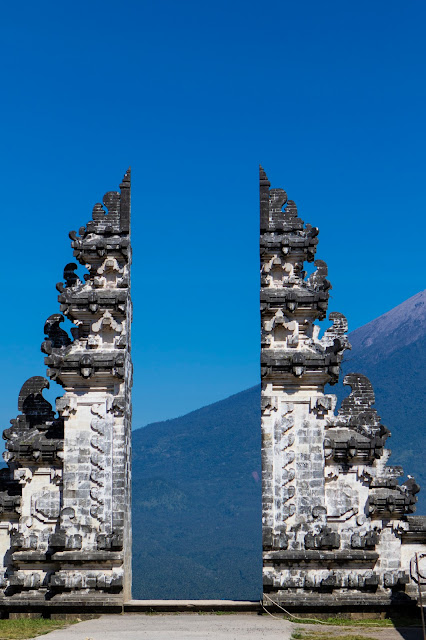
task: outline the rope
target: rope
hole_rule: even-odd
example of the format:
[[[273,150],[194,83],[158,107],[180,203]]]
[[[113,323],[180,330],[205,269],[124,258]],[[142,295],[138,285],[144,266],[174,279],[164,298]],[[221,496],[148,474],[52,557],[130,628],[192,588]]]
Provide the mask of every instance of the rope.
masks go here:
[[[280,609],[287,615],[295,619],[303,622],[306,621],[310,621],[315,622],[321,624],[329,625],[330,623],[314,618],[302,618],[298,617],[284,609],[280,604],[274,601],[268,596],[264,593],[263,592],[263,597],[270,601],[273,605],[277,606]]]
[[[261,606],[266,613],[273,618],[281,621],[282,619],[278,617],[273,615],[272,613],[267,610],[261,600],[261,603],[260,601]]]
[[[280,609],[287,615],[293,618],[302,622],[310,621],[313,622],[325,625],[332,625],[332,623],[318,619],[314,618],[302,618],[298,617],[284,609],[280,604],[274,601],[268,596],[263,592],[263,597],[269,600],[272,604],[276,606]],[[376,626],[384,628],[382,624],[378,623],[370,622],[366,626]],[[261,601],[261,606],[273,617],[271,613],[267,611]],[[360,626],[358,625],[352,625],[355,626]]]

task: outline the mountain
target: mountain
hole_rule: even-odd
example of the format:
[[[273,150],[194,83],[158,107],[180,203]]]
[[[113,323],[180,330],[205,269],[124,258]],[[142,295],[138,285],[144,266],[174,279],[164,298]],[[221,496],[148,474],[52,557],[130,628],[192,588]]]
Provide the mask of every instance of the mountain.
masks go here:
[[[228,598],[251,599],[260,597],[261,556],[260,415],[259,386],[248,390],[179,418],[150,425],[133,433],[133,581],[135,598]]]
[[[260,385],[176,419],[155,423],[133,432],[133,597],[146,599],[205,598],[260,599],[261,590]],[[342,368],[343,375],[350,371],[363,373],[371,379],[376,393],[376,406],[384,423],[393,433],[387,445],[393,450],[391,464],[402,464],[406,473],[413,474],[425,490],[420,493],[417,513],[426,514],[426,474],[423,469],[423,436],[424,422],[422,399],[425,382],[424,364],[426,349],[426,293],[422,291],[394,309],[348,335],[352,346]],[[327,391],[338,395],[339,402],[350,391],[340,383]]]
[[[350,340],[354,354],[361,359],[372,362],[377,362],[395,352],[424,339],[426,335],[426,289],[412,297],[383,315],[354,331],[350,335]]]

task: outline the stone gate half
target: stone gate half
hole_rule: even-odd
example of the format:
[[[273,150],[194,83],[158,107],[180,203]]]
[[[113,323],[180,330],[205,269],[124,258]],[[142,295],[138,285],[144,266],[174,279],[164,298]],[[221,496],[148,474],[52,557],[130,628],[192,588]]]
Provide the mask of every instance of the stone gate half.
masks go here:
[[[41,377],[32,377],[23,385],[18,398],[19,414],[4,432],[7,468],[0,471],[0,552],[2,563],[0,607],[12,608],[69,606],[104,607],[120,603],[131,597],[131,399],[132,373],[130,333],[132,310],[130,294],[130,169],[124,176],[119,192],[108,192],[93,209],[91,221],[70,236],[75,259],[88,270],[82,281],[76,273],[77,263],[66,264],[63,281],[58,284],[60,309],[45,322],[45,338],[41,347],[47,367],[47,377],[64,387],[64,395],[56,400],[56,413],[43,395],[43,390],[49,387],[48,379]],[[73,323],[70,334],[60,326],[65,317]]]
[[[374,393],[368,378],[359,374],[348,374],[343,382],[352,389],[335,414],[336,397],[325,393],[324,386],[338,381],[344,351],[349,348],[346,317],[337,312],[330,313],[331,326],[320,336],[320,321],[326,317],[331,284],[327,279],[327,264],[321,260],[315,260],[316,270],[308,276],[304,269],[305,262],[313,262],[318,242],[318,229],[300,220],[296,206],[282,189],[271,189],[265,172],[260,169],[261,329],[263,521],[263,564],[264,604],[269,607],[272,602],[299,609],[308,608],[380,607],[415,602],[417,595],[416,551],[420,554],[420,572],[426,579],[426,518],[413,516],[419,487],[411,476],[400,484],[403,468],[386,465],[391,452],[384,446],[390,434],[374,407]]]

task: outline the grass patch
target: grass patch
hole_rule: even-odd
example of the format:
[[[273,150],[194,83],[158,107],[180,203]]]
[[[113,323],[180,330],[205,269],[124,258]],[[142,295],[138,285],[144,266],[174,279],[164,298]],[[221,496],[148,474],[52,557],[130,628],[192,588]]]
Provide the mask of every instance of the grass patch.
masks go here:
[[[214,611],[215,615],[231,615],[235,613],[232,611]]]
[[[67,621],[38,618],[36,619],[25,618],[21,619],[0,619],[0,640],[24,640],[48,633],[54,630],[73,624],[73,621],[67,620]]]
[[[413,626],[417,627],[421,627],[421,621],[416,619],[408,618],[388,618],[380,619],[376,618],[370,619],[365,618],[359,619],[355,619],[339,617],[330,617],[315,621],[314,617],[305,619],[304,618],[293,618],[284,616],[286,620],[294,621],[297,619],[298,623],[317,625],[325,624],[335,626],[358,627],[376,627],[380,628],[387,627],[392,627],[396,628],[401,627],[409,627]]]
[[[296,631],[291,636],[292,640],[330,640],[330,635],[326,633],[318,632],[313,632],[309,631],[308,633]],[[348,634],[335,636],[335,640],[378,640],[369,636],[354,634]]]

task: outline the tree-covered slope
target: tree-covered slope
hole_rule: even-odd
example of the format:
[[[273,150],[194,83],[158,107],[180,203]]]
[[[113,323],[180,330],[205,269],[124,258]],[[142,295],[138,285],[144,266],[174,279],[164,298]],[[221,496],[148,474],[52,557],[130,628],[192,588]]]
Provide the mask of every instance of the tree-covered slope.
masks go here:
[[[150,425],[134,432],[133,449],[133,474],[134,598],[256,598],[260,597],[261,543],[260,437],[259,386],[248,390],[179,418]]]
[[[133,433],[133,534],[134,560],[133,597],[138,598],[212,598],[257,599],[261,593],[261,501],[260,476],[260,387],[257,386],[176,419],[149,425]],[[425,382],[424,364],[426,349],[426,307],[424,291],[351,334],[352,351],[348,352],[342,373],[353,371],[363,373],[370,377],[376,392],[376,408],[393,435],[387,445],[394,451],[390,462],[403,465],[405,472],[414,475],[424,488],[419,497],[418,513],[426,514],[426,475],[423,469],[424,448],[423,444],[424,422],[422,399]],[[350,391],[341,384],[328,390],[340,398]]]

